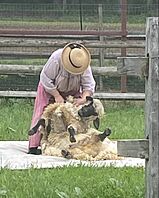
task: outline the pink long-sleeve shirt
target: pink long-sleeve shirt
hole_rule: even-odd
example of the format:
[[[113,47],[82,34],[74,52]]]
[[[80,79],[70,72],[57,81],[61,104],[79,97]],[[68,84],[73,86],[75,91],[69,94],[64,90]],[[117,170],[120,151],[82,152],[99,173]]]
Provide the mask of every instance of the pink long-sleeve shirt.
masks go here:
[[[52,54],[44,66],[41,72],[40,77],[40,81],[44,87],[47,92],[51,94],[51,92],[53,89],[57,89],[61,94],[65,96],[70,95],[75,95],[86,90],[93,92],[91,93],[93,94],[95,90],[95,81],[93,77],[91,68],[90,66],[85,70],[83,74],[78,75],[74,75],[67,72],[64,68],[62,64],[61,58],[62,50],[64,49],[59,49],[52,53]]]

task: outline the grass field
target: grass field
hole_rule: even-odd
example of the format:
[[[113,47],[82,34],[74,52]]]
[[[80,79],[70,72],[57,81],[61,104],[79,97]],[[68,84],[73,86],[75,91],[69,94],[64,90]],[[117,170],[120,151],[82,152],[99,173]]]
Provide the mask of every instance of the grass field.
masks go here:
[[[112,133],[111,138],[114,139],[138,138],[144,138],[144,110],[143,103],[123,101],[124,102],[110,102],[106,101],[102,103],[104,103],[105,109],[105,115],[101,121],[100,131],[101,131],[108,127],[112,129]],[[0,140],[27,140],[27,130],[29,129],[30,125],[33,108],[33,100],[19,99],[21,100],[15,99],[2,99],[0,102],[0,118],[1,122],[0,127],[1,134],[0,135]]]
[[[4,197],[15,198],[29,198],[27,197],[35,198],[39,197],[48,198],[144,198],[144,170],[141,168],[115,168],[111,167],[107,168],[79,167],[65,167],[61,168],[40,170],[36,169],[32,169],[20,171],[14,171],[3,169],[1,172],[2,184],[1,182],[0,194],[3,191]]]
[[[87,167],[80,166],[78,167],[67,167],[52,169],[44,169],[14,170],[1,169],[0,197],[17,198],[29,198],[27,197],[35,198],[39,197],[52,198],[74,198],[78,197],[83,198],[144,198],[144,168],[121,168],[105,167],[107,168]],[[110,127],[112,131],[111,139],[136,138],[144,138],[144,110],[143,103],[135,102],[115,102],[103,101],[106,113],[101,122],[100,131],[104,130],[106,127]],[[0,132],[1,130],[0,140],[27,140],[27,130],[29,129],[33,107],[33,100],[0,99],[0,106],[1,109],[0,114]]]
[[[1,179],[0,188],[0,198],[55,198],[144,198],[145,189],[144,180],[145,182],[144,168],[131,168],[126,167],[122,168],[106,167],[99,168],[95,167],[87,167],[79,166],[77,167],[67,167],[52,169],[9,170],[5,168],[1,170],[0,175]],[[102,131],[107,127],[112,129],[111,139],[127,139],[144,138],[144,104],[136,102],[115,102],[105,101],[105,115],[101,122],[100,130]],[[98,22],[98,16],[92,16],[92,10],[89,10],[92,17],[84,17],[81,25],[81,23],[77,12],[66,17],[60,16],[58,19],[54,17],[47,19],[43,16],[37,18],[29,15],[26,19],[23,15],[18,15],[18,18],[5,18],[5,15],[0,18],[0,28],[3,29],[52,30],[79,30],[82,26],[83,30],[94,30],[98,31],[101,25]],[[0,99],[0,140],[28,140],[27,132],[30,126],[31,119],[33,108],[33,100],[26,100],[22,99],[18,100],[12,99]],[[146,17],[149,13],[153,14],[150,9],[147,13],[143,12],[139,12],[139,15],[128,13],[128,18],[127,29],[129,33],[141,34],[145,34],[145,27]],[[120,18],[118,14],[111,13],[109,18],[107,14],[112,10],[108,10],[102,24],[103,30],[112,31],[121,29]],[[42,65],[47,61],[43,59],[34,59],[26,60],[21,58],[15,59],[7,59],[0,59],[0,64],[23,64]],[[10,50],[14,50],[11,48],[1,48],[1,51]],[[113,61],[106,64],[113,66],[117,63]],[[93,66],[98,64],[97,61],[92,64]]]

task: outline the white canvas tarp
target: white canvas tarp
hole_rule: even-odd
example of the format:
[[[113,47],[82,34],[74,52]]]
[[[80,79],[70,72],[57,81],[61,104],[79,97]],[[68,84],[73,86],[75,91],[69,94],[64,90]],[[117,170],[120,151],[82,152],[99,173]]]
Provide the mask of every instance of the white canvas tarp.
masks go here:
[[[105,166],[109,166],[122,167],[126,166],[137,167],[144,167],[145,165],[145,161],[144,159],[134,158],[127,158],[120,160],[111,160],[95,161],[89,162],[91,161],[84,161],[69,159],[70,160],[60,157],[49,156],[35,155],[27,154],[28,146],[28,142],[26,141],[0,141],[0,166],[1,168],[14,169],[18,169],[39,168],[53,168],[65,166],[76,166],[80,165],[87,166],[99,166],[97,167]]]

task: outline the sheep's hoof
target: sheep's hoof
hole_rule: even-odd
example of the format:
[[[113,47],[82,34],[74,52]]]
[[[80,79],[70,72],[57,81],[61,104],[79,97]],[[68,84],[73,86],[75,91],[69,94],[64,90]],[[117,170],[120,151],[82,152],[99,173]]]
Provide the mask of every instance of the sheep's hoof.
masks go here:
[[[65,150],[61,150],[61,153],[64,158],[71,159],[72,157],[71,153],[69,151]]]
[[[72,142],[76,142],[76,140],[74,136],[70,136],[70,140],[71,144]]]
[[[69,134],[70,138],[70,142],[76,142],[76,140],[74,136],[75,136],[75,129],[71,126],[69,126],[68,129]]]
[[[108,128],[106,129],[105,130],[102,134],[99,134],[98,137],[99,137],[101,141],[104,141],[105,138],[111,134],[111,130]]]
[[[36,131],[32,129],[28,131],[28,135],[33,135],[37,132]]]
[[[107,130],[106,128],[104,132],[106,136],[109,136],[111,133],[111,129],[107,128]]]

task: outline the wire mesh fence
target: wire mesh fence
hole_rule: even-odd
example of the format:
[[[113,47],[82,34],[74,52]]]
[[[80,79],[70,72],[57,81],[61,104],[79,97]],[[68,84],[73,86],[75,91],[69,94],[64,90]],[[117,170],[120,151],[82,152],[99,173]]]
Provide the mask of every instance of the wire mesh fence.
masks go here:
[[[98,31],[109,31],[110,33],[114,31],[122,31],[123,18],[121,16],[123,11],[126,13],[125,16],[127,34],[141,35],[145,34],[145,27],[146,17],[154,16],[158,16],[158,4],[147,4],[143,3],[133,4],[128,3],[124,10],[123,9],[121,3],[123,1],[115,1],[111,3],[107,1],[101,4],[93,3],[89,4],[85,3],[69,4],[63,4],[62,1],[57,1],[53,3],[0,3],[0,30],[6,29],[10,31],[14,29],[19,30],[43,30],[63,30]],[[21,41],[27,41],[27,38],[12,38],[12,41],[7,37],[0,37],[0,53],[4,54],[4,52],[21,52],[33,54],[35,53],[39,53],[38,58],[29,58],[22,56],[15,56],[8,57],[1,55],[0,64],[30,64],[37,65],[39,64],[44,65],[49,55],[57,48],[45,46],[41,47],[20,46]],[[38,76],[17,76],[1,75],[0,78],[1,90],[7,89],[10,90],[36,90],[38,80]],[[92,58],[92,65],[95,66],[99,65],[100,60],[99,60],[101,49],[105,57],[102,63],[102,66],[117,66],[117,61],[116,57],[121,56],[121,48],[89,48],[91,54],[99,58]],[[105,91],[115,92],[120,90],[120,78],[104,76],[101,77],[95,76],[97,83],[97,90],[100,85],[101,78],[102,79]],[[144,81],[143,79],[128,77],[127,82],[127,92],[144,92]],[[145,50],[144,48],[126,48],[126,56],[144,56]],[[67,38],[45,38],[43,39],[34,37],[34,43],[43,42],[43,40],[50,42],[66,41]],[[102,40],[106,43],[119,42],[119,40],[113,41],[109,41],[108,36],[103,36]],[[9,43],[11,42],[17,40],[17,46],[4,45],[4,42]],[[135,41],[132,43],[141,44],[144,42],[143,40]],[[70,36],[67,41],[74,41]],[[96,40],[100,40],[100,38],[97,34]],[[76,40],[84,41],[80,37]],[[45,56],[42,54],[48,54]]]
[[[1,20],[0,28],[9,28],[13,27],[20,28],[37,28],[42,29],[46,28],[53,29],[63,29],[68,30],[72,29],[85,30],[98,30],[101,26],[102,22],[102,30],[108,30],[119,29],[121,22],[121,5],[119,2],[115,4],[107,4],[107,0],[105,4],[67,4],[65,5],[61,3],[48,3],[44,4],[36,3],[0,3],[0,22]],[[128,26],[128,30],[132,31],[133,25],[140,24],[141,27],[135,29],[140,33],[146,31],[144,26],[146,17],[151,16],[158,16],[158,4],[152,4],[148,6],[146,4],[128,4],[127,9]],[[102,20],[101,17],[101,12],[102,14]]]

